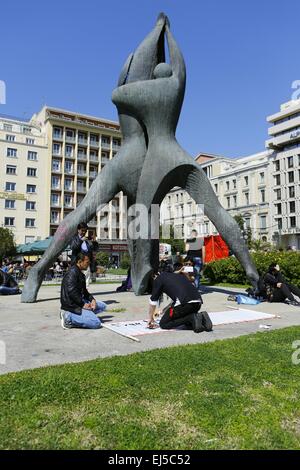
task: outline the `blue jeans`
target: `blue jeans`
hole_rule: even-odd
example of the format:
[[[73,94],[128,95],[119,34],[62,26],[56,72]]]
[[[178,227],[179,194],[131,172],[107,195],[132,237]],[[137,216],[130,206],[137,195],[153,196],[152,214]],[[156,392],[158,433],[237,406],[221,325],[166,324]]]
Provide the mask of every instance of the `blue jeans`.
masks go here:
[[[100,319],[95,315],[106,310],[107,306],[104,302],[98,301],[96,303],[97,305],[95,311],[83,309],[81,315],[76,314],[71,312],[65,312],[65,321],[70,322],[73,327],[82,328],[96,329],[101,327],[101,323]]]
[[[195,286],[198,290],[200,286],[200,282],[201,274],[200,274],[202,267],[202,259],[199,257],[194,257],[193,260],[194,264],[195,276]]]
[[[18,294],[19,292],[19,288],[17,287],[12,287],[0,286],[0,295],[11,295]]]

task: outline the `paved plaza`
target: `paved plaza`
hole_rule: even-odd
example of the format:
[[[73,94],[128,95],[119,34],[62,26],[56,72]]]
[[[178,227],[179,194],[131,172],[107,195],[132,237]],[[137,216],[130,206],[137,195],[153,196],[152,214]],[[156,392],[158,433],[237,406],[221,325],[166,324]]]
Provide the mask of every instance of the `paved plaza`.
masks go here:
[[[60,325],[59,312],[60,308],[59,295],[59,286],[42,286],[38,296],[38,302],[33,304],[20,304],[20,296],[0,296],[0,341],[5,344],[6,352],[6,364],[0,364],[0,374],[9,372],[35,368],[51,365],[83,361],[110,356],[131,354],[137,352],[177,345],[201,343],[230,338],[257,332],[265,334],[274,329],[295,325],[300,325],[300,308],[282,304],[274,304],[264,303],[254,306],[244,306],[249,310],[254,310],[275,314],[281,317],[265,321],[258,321],[215,326],[214,331],[209,333],[205,332],[198,334],[188,330],[163,332],[159,334],[139,336],[140,342],[133,341],[104,328],[97,330],[83,330],[77,329],[63,330]],[[149,296],[137,296],[132,292],[118,293],[114,292],[118,284],[93,284],[89,289],[98,299],[108,303],[108,311],[99,317],[105,322],[147,319],[148,301]],[[228,294],[243,292],[239,289],[215,287],[206,287],[203,296],[204,305],[202,310],[213,311],[224,311],[228,307],[237,307],[237,303],[227,301]],[[270,330],[260,328],[261,323],[271,325]]]

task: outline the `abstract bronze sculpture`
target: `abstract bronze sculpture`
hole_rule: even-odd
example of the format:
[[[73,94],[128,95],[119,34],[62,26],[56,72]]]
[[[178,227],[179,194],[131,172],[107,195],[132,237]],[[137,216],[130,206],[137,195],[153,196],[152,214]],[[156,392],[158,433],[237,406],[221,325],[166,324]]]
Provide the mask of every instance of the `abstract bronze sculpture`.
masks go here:
[[[183,101],[185,88],[185,66],[183,58],[171,32],[168,19],[164,14],[160,14],[155,27],[133,54],[129,56],[120,74],[118,86],[113,92],[112,99],[117,107],[123,139],[121,148],[115,158],[108,163],[97,177],[80,205],[62,221],[50,246],[40,261],[31,269],[22,294],[22,302],[34,302],[45,273],[59,254],[67,245],[74,233],[79,222],[92,220],[100,206],[108,203],[121,190],[127,198],[128,208],[133,208],[132,215],[134,219],[134,208],[140,205],[146,206],[147,227],[151,216],[151,205],[160,205],[166,194],[176,185],[185,189],[196,202],[204,205],[204,212],[211,220],[244,268],[249,279],[254,286],[257,282],[258,274],[236,222],[220,204],[204,171],[177,143],[175,133]],[[136,294],[142,294],[146,290],[150,273],[158,264],[158,240],[152,238],[149,227],[148,237],[128,240],[132,264],[131,272],[133,287]],[[165,62],[164,38],[166,34],[171,64]]]

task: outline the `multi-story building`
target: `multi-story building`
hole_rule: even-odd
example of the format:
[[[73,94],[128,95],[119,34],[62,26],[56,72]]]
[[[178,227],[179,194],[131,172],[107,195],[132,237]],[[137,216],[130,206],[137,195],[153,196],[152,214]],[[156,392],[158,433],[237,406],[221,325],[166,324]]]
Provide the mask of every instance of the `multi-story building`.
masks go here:
[[[207,175],[214,191],[224,208],[230,212],[232,216],[239,214],[243,216],[246,226],[251,228],[253,238],[272,241],[272,221],[269,210],[270,194],[269,158],[273,152],[269,150],[251,156],[234,159],[216,155],[202,153],[197,156],[196,160]],[[189,236],[192,229],[196,229],[201,235],[216,234],[217,230],[212,223],[205,215],[205,207],[198,206],[185,191],[179,188],[174,188],[164,199],[161,211],[161,224],[174,226],[175,232],[185,238]]]
[[[48,186],[50,214],[50,221],[49,234],[53,235],[62,219],[79,205],[100,171],[104,168],[107,162],[113,158],[119,149],[121,144],[120,125],[116,122],[76,113],[56,108],[44,107],[40,112],[32,117],[31,122],[40,125],[47,137],[49,155],[48,162],[50,177],[47,182]],[[89,227],[96,233],[98,238],[115,240],[124,238],[125,232],[124,217],[122,217],[124,200],[120,192],[109,204],[101,209],[93,220],[89,221]]]
[[[46,136],[41,126],[21,119],[0,115],[0,162],[2,170],[0,174],[0,226],[12,229],[17,244],[30,242],[40,238],[44,238],[49,235],[49,195],[45,190],[45,183],[50,177],[48,166],[48,152]]]
[[[17,244],[41,239],[54,234],[61,220],[79,205],[98,174],[115,155],[121,146],[121,136],[119,123],[56,108],[44,107],[28,121],[4,116],[0,117],[0,149],[1,167],[5,170],[1,173],[0,182],[1,225],[13,229]],[[97,234],[98,239],[111,241],[116,246],[117,240],[126,238],[125,209],[125,201],[121,192],[111,202],[99,210],[95,218],[89,222],[90,229]]]
[[[282,104],[278,113],[268,116],[267,121],[272,124],[268,131],[270,139],[266,141],[267,148],[275,150],[270,160],[270,171],[272,175],[271,182],[271,201],[270,208],[271,216],[276,226],[274,237],[278,244],[287,247],[300,249],[300,100],[293,100],[286,103]]]

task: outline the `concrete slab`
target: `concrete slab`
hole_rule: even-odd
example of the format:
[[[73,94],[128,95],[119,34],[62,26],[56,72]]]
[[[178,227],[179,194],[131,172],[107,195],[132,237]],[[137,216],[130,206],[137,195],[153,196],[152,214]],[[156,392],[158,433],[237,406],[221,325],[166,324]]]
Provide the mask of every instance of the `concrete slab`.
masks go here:
[[[94,330],[82,330],[78,329],[64,330],[60,327],[59,311],[60,307],[58,286],[43,286],[40,290],[38,302],[34,304],[20,304],[20,296],[0,296],[0,345],[6,349],[6,364],[0,364],[0,374],[26,369],[30,369],[50,365],[84,361],[101,357],[129,354],[142,351],[178,345],[202,343],[249,334],[259,331],[266,334],[269,330],[259,330],[259,324],[272,324],[271,329],[282,328],[293,325],[300,325],[300,308],[282,304],[275,304],[263,303],[256,306],[247,306],[247,309],[260,311],[281,316],[273,320],[215,326],[214,332],[197,334],[191,331],[171,332],[139,337],[140,343],[128,339],[106,329]],[[100,300],[108,302],[109,310],[123,308],[126,312],[106,312],[100,318],[104,321],[120,321],[147,318],[148,296],[136,296],[132,292],[120,293],[115,292],[116,284],[100,284],[90,286],[90,291]],[[227,301],[227,295],[244,291],[239,289],[211,287],[205,289],[203,310],[212,311],[223,311],[226,306],[237,307],[237,303]]]

